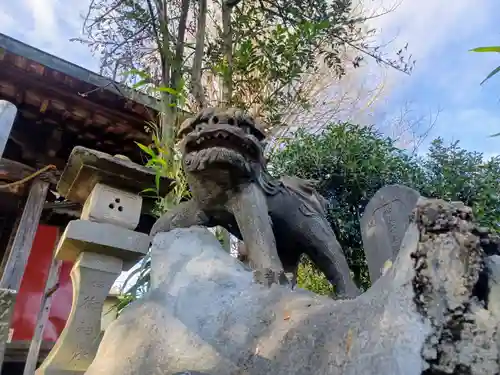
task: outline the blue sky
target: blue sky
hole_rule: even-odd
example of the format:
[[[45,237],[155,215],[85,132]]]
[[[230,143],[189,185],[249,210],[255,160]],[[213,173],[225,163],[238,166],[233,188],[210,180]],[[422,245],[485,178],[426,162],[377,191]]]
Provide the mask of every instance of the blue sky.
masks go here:
[[[490,71],[500,64],[500,54],[483,54],[468,52],[471,48],[487,45],[498,45],[500,36],[496,22],[496,15],[500,14],[500,2],[496,0],[423,0],[417,1],[403,0],[399,8],[394,12],[376,21],[387,39],[397,35],[397,43],[409,42],[409,49],[417,59],[417,65],[411,77],[405,77],[401,74],[393,73],[394,88],[388,97],[386,112],[397,111],[408,101],[423,115],[440,110],[435,126],[430,134],[430,138],[441,136],[448,141],[459,140],[461,145],[465,148],[482,152],[487,156],[500,154],[500,138],[488,138],[490,134],[500,132],[500,77],[494,78],[480,87],[480,83]]]
[[[377,38],[382,42],[396,38],[392,48],[409,43],[409,49],[417,60],[416,68],[410,77],[393,71],[387,72],[388,88],[385,98],[374,110],[377,119],[382,122],[385,118],[400,112],[403,106],[410,104],[414,115],[427,116],[441,110],[429,138],[441,136],[449,141],[460,140],[462,146],[468,149],[484,152],[486,156],[500,154],[500,138],[487,138],[491,133],[500,132],[500,76],[480,87],[479,82],[494,68],[500,64],[500,55],[469,53],[469,49],[478,46],[499,44],[500,36],[495,24],[500,13],[500,0],[401,0],[396,10],[373,21],[372,25],[381,31]],[[98,71],[98,63],[85,46],[69,42],[69,38],[79,36],[82,22],[81,17],[87,6],[89,0],[0,0],[0,31],[29,44],[94,71]],[[394,0],[365,0],[371,6],[379,6],[381,1],[388,7],[394,4]]]

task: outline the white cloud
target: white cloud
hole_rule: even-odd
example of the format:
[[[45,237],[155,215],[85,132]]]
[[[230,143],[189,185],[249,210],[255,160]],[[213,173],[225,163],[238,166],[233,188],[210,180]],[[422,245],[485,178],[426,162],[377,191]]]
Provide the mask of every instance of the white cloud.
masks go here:
[[[0,9],[3,11],[0,11],[0,24],[2,28],[3,29],[8,30],[13,28],[16,26],[16,22],[12,15],[2,9],[1,5],[0,4]]]
[[[375,109],[379,112],[385,112],[388,119],[406,103],[414,104],[420,114],[424,115],[438,108],[442,110],[430,137],[442,136],[448,140],[460,140],[462,147],[487,152],[495,150],[494,140],[487,136],[493,132],[499,132],[498,101],[500,97],[500,82],[493,80],[483,87],[478,84],[494,68],[500,64],[497,54],[478,54],[467,51],[471,48],[483,45],[497,44],[494,14],[498,14],[499,4],[494,0],[439,0],[425,0],[419,1],[403,0],[397,9],[384,16],[373,20],[372,25],[379,30],[377,41],[382,43],[393,40],[387,50],[394,50],[408,42],[408,51],[412,53],[417,63],[411,78],[388,68],[388,85],[392,90],[389,100]],[[369,4],[375,8],[384,3],[388,8],[394,0],[379,0]]]
[[[409,85],[416,80],[425,80],[430,73],[438,77],[441,72],[446,78],[451,74],[459,75],[468,74],[468,84],[473,82],[477,86],[477,74],[471,70],[466,72],[455,69],[450,70],[448,65],[444,70],[442,65],[458,55],[451,48],[456,47],[457,42],[469,39],[491,21],[492,7],[495,0],[422,0],[418,1],[406,0],[376,0],[366,4],[370,12],[377,14],[376,9],[395,9],[387,14],[370,20],[369,24],[378,31],[374,42],[387,46],[387,51],[396,51],[408,42],[408,51],[417,62],[413,74],[409,77],[392,69],[388,68],[388,87],[395,88],[402,85]],[[459,47],[465,56],[468,50],[477,45],[466,45],[462,43]],[[462,78],[453,82],[460,84],[464,83]],[[477,59],[477,64],[484,64],[484,60]]]
[[[381,16],[369,20],[369,27],[377,29],[377,33],[371,40],[374,45],[384,45],[389,57],[394,58],[397,50],[408,43],[408,51],[417,61],[413,75],[409,76],[383,65],[381,66],[367,56],[368,65],[358,69],[350,70],[347,78],[333,81],[332,85],[328,89],[330,96],[334,98],[347,90],[357,99],[361,93],[363,100],[352,104],[347,101],[343,104],[345,108],[337,119],[345,118],[345,114],[349,114],[349,119],[363,123],[372,123],[377,119],[387,117],[386,122],[390,122],[395,113],[399,113],[402,106],[413,105],[413,112],[420,112],[428,118],[421,120],[422,126],[426,126],[432,121],[436,111],[441,107],[438,98],[432,106],[425,107],[428,103],[420,103],[422,92],[407,93],[414,85],[429,79],[431,75],[439,80],[436,84],[440,85],[447,101],[451,95],[456,96],[456,101],[462,103],[465,97],[473,91],[479,98],[481,94],[479,84],[482,71],[488,72],[486,60],[477,60],[475,68],[467,70],[467,79],[461,75],[463,66],[451,68],[447,65],[451,58],[456,58],[456,51],[447,51],[453,43],[475,34],[491,16],[491,5],[494,0],[479,0],[475,2],[468,0],[423,0],[419,1],[401,0],[397,5],[394,0],[360,0],[359,6],[355,11],[364,8],[363,14],[379,14],[387,10],[396,8]],[[369,93],[382,84],[383,90],[378,92],[377,100],[372,102]],[[320,107],[309,117],[320,118],[325,109]],[[467,46],[462,44],[460,53],[467,54],[467,50],[475,45]],[[364,107],[364,111],[360,114],[358,107]],[[377,124],[384,128],[388,124]],[[470,60],[479,56],[469,57]]]
[[[68,40],[72,38],[81,36],[82,17],[88,6],[90,0],[0,0],[0,32],[13,37],[35,47],[96,72],[98,67],[97,59],[92,56],[89,49],[83,45]]]
[[[34,23],[32,33],[36,35],[41,40],[53,42],[57,37],[61,35],[58,21],[56,14],[58,4],[58,0],[24,0],[23,5],[27,14],[30,14]]]
[[[401,46],[408,42],[410,50],[416,58],[424,64],[429,63],[429,58],[446,55],[446,50],[441,50],[449,41],[462,39],[479,28],[490,16],[491,0],[442,0],[438,1],[432,0],[422,0],[418,1],[404,0],[399,3],[394,11],[369,21],[371,25],[380,31],[377,38],[382,42],[388,42],[394,40],[393,46]],[[371,3],[372,7],[379,8],[382,4],[383,8],[387,9],[396,5],[395,0],[378,0]]]

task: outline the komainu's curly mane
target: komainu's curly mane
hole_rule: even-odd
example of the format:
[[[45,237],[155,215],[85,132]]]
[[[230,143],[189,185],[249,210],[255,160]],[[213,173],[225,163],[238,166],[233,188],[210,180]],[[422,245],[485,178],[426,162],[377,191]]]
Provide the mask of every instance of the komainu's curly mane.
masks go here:
[[[296,196],[302,203],[300,208],[302,213],[307,216],[320,214],[326,218],[328,201],[315,190],[316,182],[312,180],[300,179],[302,178],[287,176],[283,176],[279,179],[272,177],[265,167],[261,167],[259,172],[257,172],[257,179],[258,183],[264,192],[268,195],[274,195],[283,192]]]

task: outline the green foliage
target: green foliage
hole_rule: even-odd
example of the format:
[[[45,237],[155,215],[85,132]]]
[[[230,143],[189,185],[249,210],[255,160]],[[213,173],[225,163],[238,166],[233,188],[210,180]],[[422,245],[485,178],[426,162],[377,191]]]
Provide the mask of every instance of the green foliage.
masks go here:
[[[479,222],[497,232],[500,221],[500,167],[500,158],[493,158],[483,162],[481,153],[469,152],[460,148],[457,143],[445,146],[442,140],[438,139],[433,142],[425,158],[416,158],[397,148],[392,140],[384,137],[371,128],[342,123],[329,125],[321,135],[312,135],[300,130],[294,137],[283,142],[279,150],[271,155],[271,171],[276,175],[289,174],[318,181],[318,189],[330,202],[328,218],[345,252],[357,283],[365,289],[370,285],[361,239],[359,221],[369,200],[379,189],[388,184],[398,183],[415,188],[424,196],[449,200],[460,200],[472,207]],[[299,286],[306,287],[320,293],[330,293],[323,278],[318,280],[316,273],[311,273],[311,264],[307,263],[299,272]]]
[[[262,1],[259,6],[250,1],[243,4],[233,12],[234,33],[232,68],[233,79],[235,83],[232,99],[237,106],[247,107],[256,103],[271,125],[280,125],[282,110],[292,103],[305,107],[310,98],[301,78],[306,73],[314,74],[323,61],[340,76],[344,73],[346,60],[342,59],[340,51],[345,47],[344,41],[352,42],[361,34],[359,18],[350,15],[350,1],[338,0],[327,2],[320,0],[313,0],[305,10],[302,3],[295,1],[280,1],[274,6]],[[207,65],[212,66],[215,71],[227,69],[226,62],[222,59],[223,47],[220,42],[221,34],[217,38],[209,38]],[[276,5],[280,11],[276,13]]]
[[[484,161],[481,153],[467,151],[459,147],[458,141],[446,146],[442,139],[436,139],[431,145],[427,157],[419,162],[426,177],[421,184],[415,187],[425,196],[433,198],[439,198],[451,201],[458,200],[473,208],[476,220],[482,225],[487,227],[494,232],[499,232],[500,216],[500,157],[494,157]]]
[[[389,183],[405,183],[421,178],[419,171],[412,160],[394,146],[394,142],[387,138],[383,138],[371,128],[342,123],[328,126],[323,133],[319,136],[300,131],[286,143],[286,147],[271,156],[272,169],[276,175],[288,174],[318,181],[318,190],[331,202],[328,217],[345,252],[358,284],[367,286],[369,282],[364,255],[361,244],[361,236],[359,228],[359,219],[367,203],[377,190]]]
[[[129,274],[123,284],[124,288],[123,287],[120,294],[118,297],[118,302],[116,306],[119,315],[131,302],[132,302],[140,297],[150,289],[150,278],[151,262],[150,253],[148,253],[140,262]],[[131,286],[125,289],[134,279],[136,279]]]
[[[318,270],[308,257],[304,256],[301,260],[298,270],[297,275],[297,284],[299,287],[313,291],[321,295],[333,296],[335,293],[335,289],[326,278],[323,273]]]
[[[161,115],[162,120],[159,124],[151,121],[146,123],[145,131],[151,135],[152,142],[149,146],[136,142],[137,145],[145,155],[147,159],[145,166],[151,168],[155,171],[155,179],[153,187],[143,190],[141,194],[146,194],[151,197],[157,198],[157,203],[154,212],[157,216],[165,212],[180,203],[182,200],[190,197],[186,179],[182,167],[180,152],[175,147],[173,143],[173,139],[166,134],[164,127],[175,128],[176,119],[164,119],[165,114]],[[161,85],[152,84],[153,80],[147,72],[135,69],[131,69],[123,74],[128,75],[137,75],[142,79],[135,84],[135,88],[151,93],[159,92],[174,98],[167,98],[164,96],[160,96],[160,103],[163,105],[173,106],[178,107],[184,99],[182,92],[182,86],[177,90]],[[169,177],[173,182],[170,190],[166,197],[160,197],[160,183],[161,177]]]
[[[112,307],[115,308],[116,306],[117,313],[120,314],[123,310],[126,307],[132,302],[135,300],[135,296],[132,294],[128,293],[126,294],[122,294],[118,296],[118,303]]]
[[[146,125],[148,130],[151,134],[153,142],[149,145],[144,145],[136,142],[138,146],[143,152],[147,159],[145,166],[151,168],[155,171],[155,178],[153,186],[140,192],[145,196],[156,198],[156,203],[151,212],[154,216],[159,216],[179,204],[182,200],[190,198],[190,193],[182,166],[180,154],[175,148],[166,146],[162,139],[161,128],[156,124],[151,122]],[[150,253],[148,252],[135,269],[129,273],[127,279],[124,283],[125,288],[134,279],[132,286],[125,290],[122,290],[117,307],[119,312],[131,302],[145,293],[149,289],[150,283],[150,270],[151,262]],[[173,180],[170,192],[165,196],[160,195],[160,177],[168,177]]]
[[[232,70],[234,79],[233,102],[238,106],[247,107],[257,105],[260,112],[271,127],[283,125],[282,118],[284,110],[293,106],[307,110],[312,100],[309,85],[304,85],[304,81],[318,79],[317,72],[329,70],[340,76],[344,75],[347,65],[359,66],[364,57],[372,58],[395,69],[408,73],[412,70],[413,62],[403,56],[391,60],[382,56],[378,47],[370,46],[367,40],[376,30],[366,29],[363,16],[353,16],[351,0],[313,0],[306,5],[302,1],[276,0],[278,1],[245,2],[233,12],[233,22],[234,26]],[[207,66],[217,66],[217,61],[222,61],[222,47],[219,42],[220,38],[209,39],[208,46]],[[344,53],[349,48],[359,54],[348,59]]]
[[[306,3],[298,0],[244,0],[230,10],[229,28],[220,25],[221,1],[194,2],[186,0],[176,2],[139,0],[96,0],[91,2],[83,27],[85,38],[73,39],[89,46],[93,53],[99,57],[101,72],[113,78],[125,74],[127,84],[137,88],[149,83],[156,85],[163,83],[167,90],[182,92],[186,99],[185,105],[177,105],[187,111],[191,111],[199,105],[194,88],[204,86],[200,95],[212,103],[222,99],[215,93],[230,81],[229,97],[222,100],[246,109],[256,108],[269,125],[283,125],[280,118],[290,106],[308,108],[311,95],[310,83],[317,80],[317,73],[331,71],[340,76],[344,74],[348,65],[359,66],[363,58],[373,59],[377,62],[406,73],[411,72],[414,61],[402,55],[407,53],[406,48],[402,49],[391,58],[387,57],[383,47],[372,43],[375,30],[366,28],[366,22],[369,18],[354,8],[352,0],[312,0]],[[199,12],[205,17],[206,22],[200,22]],[[196,54],[197,48],[204,53]]]
[[[144,166],[152,168],[155,172],[155,178],[154,187],[144,190],[141,194],[147,194],[151,197],[157,198],[157,204],[154,214],[159,215],[180,203],[182,200],[190,197],[190,193],[188,189],[185,175],[182,168],[181,157],[179,152],[174,148],[168,149],[160,139],[160,128],[154,123],[148,123],[147,128],[152,135],[153,143],[147,146],[136,142],[138,146],[146,155],[148,159]],[[173,180],[171,189],[165,198],[160,196],[160,177],[168,177]],[[173,152],[173,157],[166,156]]]

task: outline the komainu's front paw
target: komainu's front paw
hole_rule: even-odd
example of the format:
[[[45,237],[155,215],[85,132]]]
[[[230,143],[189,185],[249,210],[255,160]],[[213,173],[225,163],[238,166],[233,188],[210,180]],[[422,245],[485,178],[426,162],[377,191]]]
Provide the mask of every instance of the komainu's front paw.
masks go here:
[[[164,215],[158,219],[152,227],[150,232],[150,236],[153,237],[158,233],[171,231],[169,230],[173,229],[172,227],[172,221],[170,216]]]
[[[261,284],[267,287],[271,287],[272,284],[284,285],[288,285],[289,281],[285,274],[284,270],[274,270],[268,268],[253,270],[253,278],[254,282]]]

